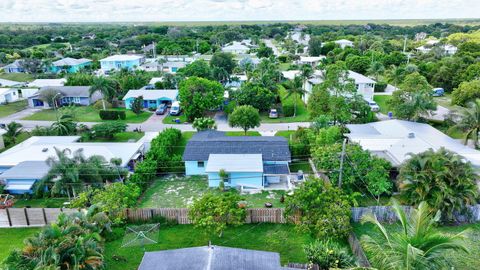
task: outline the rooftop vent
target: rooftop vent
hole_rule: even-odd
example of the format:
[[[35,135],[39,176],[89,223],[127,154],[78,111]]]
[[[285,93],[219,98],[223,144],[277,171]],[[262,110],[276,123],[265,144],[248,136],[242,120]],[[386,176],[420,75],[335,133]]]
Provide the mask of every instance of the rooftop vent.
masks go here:
[[[42,152],[47,152],[48,150],[48,148],[44,148],[43,147]]]
[[[408,133],[408,138],[415,138],[415,133],[411,132],[413,133]]]

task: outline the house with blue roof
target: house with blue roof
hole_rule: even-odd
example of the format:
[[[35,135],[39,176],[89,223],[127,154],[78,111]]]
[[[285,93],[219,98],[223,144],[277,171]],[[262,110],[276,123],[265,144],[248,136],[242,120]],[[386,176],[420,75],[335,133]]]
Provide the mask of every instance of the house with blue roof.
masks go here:
[[[83,58],[79,59],[71,58],[64,58],[53,62],[51,68],[50,66],[50,71],[53,73],[58,73],[62,72],[71,73],[75,73],[82,70],[86,68],[92,64],[92,60]]]
[[[186,175],[204,175],[208,176],[209,187],[218,187],[221,181],[224,181],[225,186],[236,188],[256,189],[273,188],[288,189],[289,164],[291,161],[291,154],[289,149],[288,142],[285,138],[272,136],[234,136],[226,136],[224,132],[210,130],[196,133],[187,144],[183,157]],[[228,176],[225,180],[220,176],[223,170]]]
[[[101,68],[102,71],[107,72],[113,70],[120,70],[124,69],[133,70],[139,68],[145,61],[145,57],[141,55],[114,55],[100,60]]]

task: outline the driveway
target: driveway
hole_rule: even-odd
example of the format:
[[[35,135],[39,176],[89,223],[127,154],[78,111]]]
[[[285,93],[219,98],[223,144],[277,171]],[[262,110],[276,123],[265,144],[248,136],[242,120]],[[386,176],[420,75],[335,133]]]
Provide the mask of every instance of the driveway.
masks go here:
[[[0,123],[10,123],[8,122],[19,120],[26,117],[30,116],[39,111],[41,110],[39,109],[27,108],[23,110],[12,114],[2,118],[0,118]]]

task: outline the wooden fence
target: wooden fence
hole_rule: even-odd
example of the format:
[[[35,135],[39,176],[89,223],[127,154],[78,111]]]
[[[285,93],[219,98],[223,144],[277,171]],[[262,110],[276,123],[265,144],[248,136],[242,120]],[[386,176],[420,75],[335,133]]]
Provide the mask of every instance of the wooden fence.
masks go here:
[[[6,209],[0,209],[0,227],[33,227],[44,226],[49,224],[57,220],[58,216],[63,212],[67,214],[77,212],[79,211],[75,209],[51,208],[8,208]]]
[[[351,232],[348,238],[348,242],[353,253],[357,259],[358,262],[361,267],[371,267],[371,266],[366,255],[365,254],[361,245],[360,242],[355,234],[356,233]]]

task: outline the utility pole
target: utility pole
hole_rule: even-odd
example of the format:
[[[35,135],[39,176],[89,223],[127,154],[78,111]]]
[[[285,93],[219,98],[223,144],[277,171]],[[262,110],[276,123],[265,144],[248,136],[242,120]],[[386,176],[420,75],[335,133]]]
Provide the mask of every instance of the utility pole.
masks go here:
[[[343,170],[345,154],[346,146],[346,139],[344,139],[343,142],[342,146],[342,150],[340,158],[340,170],[339,174],[338,187],[341,188],[342,184]]]
[[[403,52],[405,55],[406,50],[407,36],[408,35],[405,35],[404,40]]]

